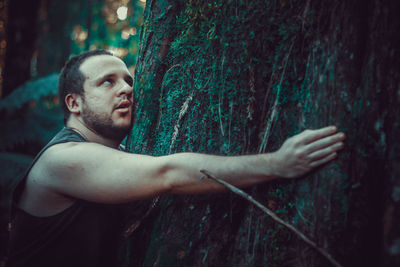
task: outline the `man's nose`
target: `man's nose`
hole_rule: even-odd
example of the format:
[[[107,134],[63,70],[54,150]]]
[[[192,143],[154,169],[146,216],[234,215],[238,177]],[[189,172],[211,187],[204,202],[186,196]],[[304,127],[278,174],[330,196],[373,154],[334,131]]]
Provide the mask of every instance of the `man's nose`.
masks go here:
[[[128,83],[124,82],[123,83],[118,92],[118,96],[124,95],[124,94],[126,95],[128,99],[133,95],[133,89]]]

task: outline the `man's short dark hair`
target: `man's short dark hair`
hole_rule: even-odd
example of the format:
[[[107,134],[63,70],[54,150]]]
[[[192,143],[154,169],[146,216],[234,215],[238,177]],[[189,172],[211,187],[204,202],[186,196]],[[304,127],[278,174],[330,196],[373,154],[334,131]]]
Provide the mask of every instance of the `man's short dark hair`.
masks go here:
[[[83,96],[84,91],[83,86],[85,79],[84,75],[79,69],[83,62],[90,57],[100,55],[109,55],[114,56],[112,53],[106,50],[102,50],[97,50],[87,51],[80,54],[69,59],[65,64],[63,68],[59,77],[58,89],[59,99],[60,104],[64,113],[64,123],[65,125],[70,115],[70,112],[65,102],[65,98],[67,94],[75,93]]]

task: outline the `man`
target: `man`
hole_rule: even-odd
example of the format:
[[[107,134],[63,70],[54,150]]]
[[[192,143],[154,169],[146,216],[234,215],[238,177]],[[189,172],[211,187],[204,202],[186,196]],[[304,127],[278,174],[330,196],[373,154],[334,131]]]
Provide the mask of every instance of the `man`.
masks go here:
[[[308,130],[287,140],[278,151],[268,154],[226,157],[191,153],[180,153],[159,157],[132,154],[117,150],[119,144],[131,128],[133,95],[132,88],[133,80],[124,62],[103,49],[83,53],[67,62],[61,74],[59,84],[60,101],[64,111],[66,128],[59,133],[39,154],[16,191],[14,197],[15,208],[11,233],[11,248],[9,266],[115,266],[116,245],[121,228],[119,215],[115,211],[115,204],[167,194],[193,194],[223,191],[222,186],[210,180],[201,180],[201,169],[208,170],[230,183],[239,187],[249,186],[279,177],[295,178],[337,157],[335,153],[343,147],[344,133],[338,133],[336,128],[332,126],[316,130]]]

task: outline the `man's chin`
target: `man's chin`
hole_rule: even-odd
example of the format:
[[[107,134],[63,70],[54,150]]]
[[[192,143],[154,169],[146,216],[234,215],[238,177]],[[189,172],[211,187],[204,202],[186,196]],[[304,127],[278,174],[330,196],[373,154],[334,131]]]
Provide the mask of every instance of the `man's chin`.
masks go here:
[[[114,131],[119,133],[122,137],[123,138],[127,135],[128,135],[132,128],[132,123],[130,120],[129,122],[125,122],[117,124],[114,124],[113,127],[112,127]]]
[[[129,121],[124,121],[119,123],[114,123],[113,125],[113,129],[120,129],[118,130],[123,132],[126,131],[128,134],[132,127],[132,125],[131,121],[127,122]]]
[[[124,115],[120,113],[118,114],[114,113],[111,118],[103,114],[97,114],[86,108],[83,113],[82,116],[84,122],[89,128],[93,130],[98,134],[108,139],[122,141],[125,136],[128,135],[132,127],[131,112],[129,112]]]

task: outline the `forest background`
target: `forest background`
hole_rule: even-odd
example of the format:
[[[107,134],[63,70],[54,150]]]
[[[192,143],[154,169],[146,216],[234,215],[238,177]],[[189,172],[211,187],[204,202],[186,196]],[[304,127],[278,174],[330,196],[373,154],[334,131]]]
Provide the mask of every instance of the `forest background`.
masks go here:
[[[337,160],[296,181],[277,181],[245,190],[313,240],[344,266],[400,266],[400,205],[400,146],[398,141],[400,116],[400,17],[400,2],[395,0],[302,0],[150,1],[109,0],[67,1],[45,0],[37,1],[0,1],[0,112],[1,122],[0,157],[2,230],[6,224],[5,218],[10,190],[36,153],[62,126],[62,117],[56,92],[58,72],[70,55],[97,47],[112,50],[126,62],[135,79],[136,117],[135,125],[125,142],[129,152],[156,155],[162,155],[183,151],[192,151],[224,155],[250,154],[273,151],[288,137],[305,129],[334,124],[347,134],[346,148]],[[327,260],[291,232],[233,193],[202,196],[166,196],[157,201],[157,205],[127,243],[121,255],[121,266],[331,266]]]

